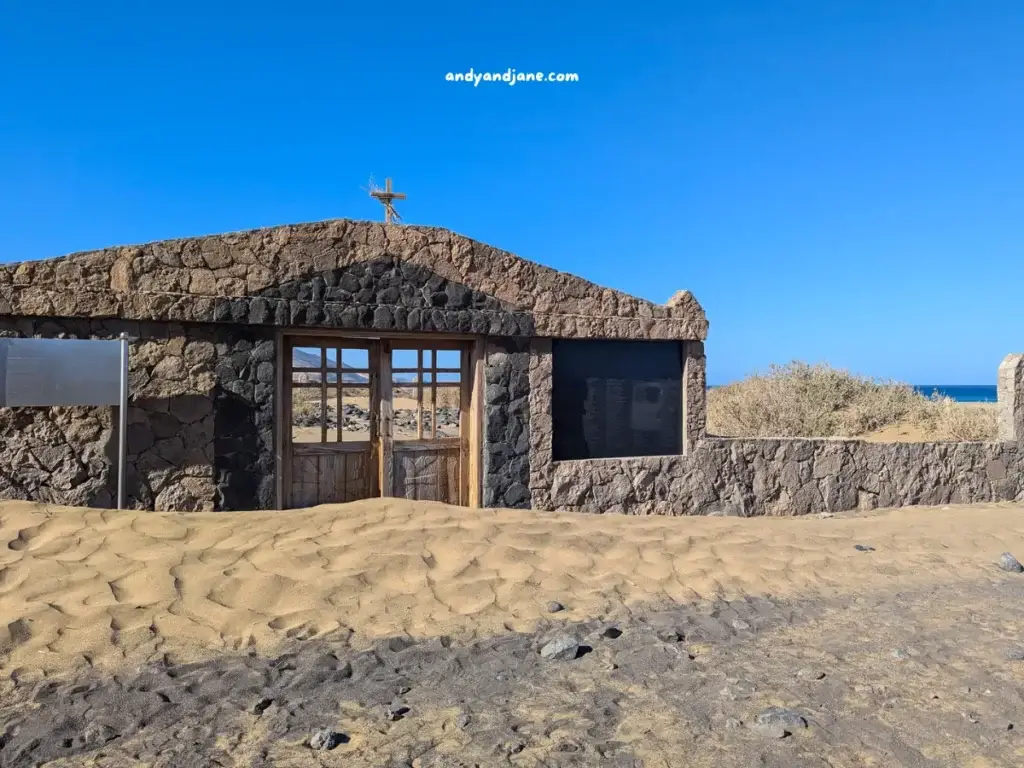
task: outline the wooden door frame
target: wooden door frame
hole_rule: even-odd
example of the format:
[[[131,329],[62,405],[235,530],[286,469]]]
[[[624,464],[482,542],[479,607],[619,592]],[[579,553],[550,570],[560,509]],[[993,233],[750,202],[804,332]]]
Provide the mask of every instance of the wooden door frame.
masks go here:
[[[276,507],[285,510],[290,500],[291,468],[290,435],[292,415],[291,404],[292,356],[285,352],[307,340],[312,347],[329,341],[340,345],[347,339],[363,343],[375,341],[380,354],[375,382],[371,376],[371,387],[376,387],[376,392],[371,391],[371,403],[375,397],[381,406],[376,432],[380,437],[375,443],[372,456],[378,466],[376,490],[380,497],[393,495],[393,462],[391,436],[392,401],[391,351],[405,342],[415,345],[429,345],[435,349],[457,349],[463,352],[460,378],[463,406],[460,410],[460,436],[462,443],[460,470],[461,493],[467,507],[479,509],[481,502],[483,460],[484,344],[484,337],[467,334],[431,333],[382,333],[328,329],[284,328],[275,333],[275,422],[274,427]],[[371,412],[372,420],[378,415]]]

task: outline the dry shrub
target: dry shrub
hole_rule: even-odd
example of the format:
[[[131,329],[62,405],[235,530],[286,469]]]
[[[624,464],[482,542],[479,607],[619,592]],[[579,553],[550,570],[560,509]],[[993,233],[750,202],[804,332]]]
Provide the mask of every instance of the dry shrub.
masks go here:
[[[995,437],[995,417],[993,409],[958,403],[948,398],[923,396],[910,386],[902,383],[875,379],[832,368],[826,363],[811,364],[795,361],[784,366],[772,365],[766,374],[755,374],[741,381],[708,391],[708,428],[710,433],[725,436],[764,437],[848,437],[866,434],[899,423],[921,425],[933,440],[989,440]]]
[[[919,424],[926,429],[930,437],[937,440],[964,441],[991,441],[997,439],[997,414],[995,409],[974,404],[959,403],[947,397],[933,395],[928,401],[918,420]]]

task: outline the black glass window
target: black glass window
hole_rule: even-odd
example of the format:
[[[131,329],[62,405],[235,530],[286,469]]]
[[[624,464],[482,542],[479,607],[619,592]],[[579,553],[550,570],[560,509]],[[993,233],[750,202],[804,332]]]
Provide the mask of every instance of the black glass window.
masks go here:
[[[682,346],[681,342],[601,340],[558,340],[552,342],[553,381],[552,385],[553,457],[555,461],[582,459],[681,454],[682,450]]]

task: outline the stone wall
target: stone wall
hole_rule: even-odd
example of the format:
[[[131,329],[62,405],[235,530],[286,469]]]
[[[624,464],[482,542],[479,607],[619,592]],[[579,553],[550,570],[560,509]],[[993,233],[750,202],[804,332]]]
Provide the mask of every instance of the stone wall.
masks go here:
[[[706,405],[703,344],[696,342],[686,344],[684,456],[553,462],[551,452],[551,348],[549,340],[537,339],[532,343],[530,367],[530,480],[531,506],[536,509],[598,513],[663,514],[786,515],[912,505],[1024,500],[1024,355],[1010,355],[999,368],[1001,443],[869,443],[858,440],[808,439],[724,439],[705,436]]]
[[[678,515],[719,514],[742,516],[800,514],[914,505],[1024,500],[1024,459],[1018,443],[959,443],[881,444],[853,440],[705,439],[689,456],[615,459],[555,463],[551,471],[550,509],[583,512]]]
[[[129,507],[162,510],[241,509],[272,506],[274,485],[273,416],[274,345],[267,335],[258,329],[99,320],[0,318],[0,335],[49,338],[115,338],[123,331],[135,339],[130,345],[130,403],[128,417],[126,486]],[[0,497],[73,505],[112,507],[116,502],[117,421],[114,408],[0,408],[0,432],[6,436],[0,455]]]
[[[490,340],[485,349],[485,390],[484,397],[482,505],[486,507],[530,508],[530,439],[531,429],[529,368],[530,364],[529,342],[525,340]]]
[[[708,328],[704,311],[689,292],[680,291],[664,305],[655,304],[531,262],[443,229],[337,220],[83,252],[55,259],[0,266],[0,314],[45,317],[119,317],[125,320],[321,326],[386,330],[452,330],[514,337],[530,335],[582,338],[705,339]],[[406,292],[406,279],[427,291]]]
[[[1024,441],[1024,354],[1013,354],[1006,357],[999,367],[997,375],[997,390],[1000,407],[998,417],[998,438],[1002,441]]]
[[[684,425],[683,448],[685,454],[691,454],[706,435],[707,406],[706,361],[703,342],[684,342],[683,392],[684,396]]]

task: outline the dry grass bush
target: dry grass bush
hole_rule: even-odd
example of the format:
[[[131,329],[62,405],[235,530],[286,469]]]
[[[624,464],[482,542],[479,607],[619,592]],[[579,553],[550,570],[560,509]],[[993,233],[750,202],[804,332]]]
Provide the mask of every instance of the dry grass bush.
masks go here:
[[[996,421],[993,409],[958,403],[946,397],[925,397],[908,385],[897,382],[878,380],[833,368],[825,363],[811,364],[795,361],[784,366],[772,365],[767,373],[752,375],[742,381],[708,391],[708,433],[724,436],[762,437],[850,437],[862,435],[896,424],[912,424],[920,426],[932,440],[991,440],[995,438]]]
[[[934,396],[928,399],[928,407],[925,408],[918,421],[930,435],[935,435],[936,439],[962,441],[990,441],[996,439],[998,429],[996,409],[981,407],[956,402],[949,398]]]

